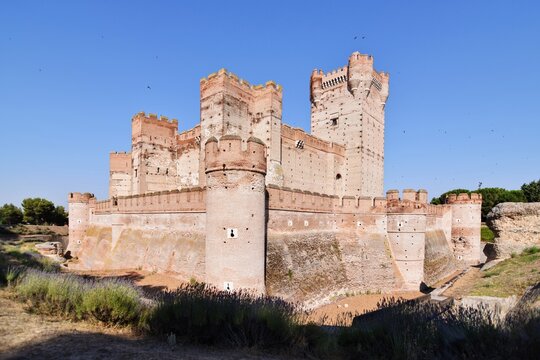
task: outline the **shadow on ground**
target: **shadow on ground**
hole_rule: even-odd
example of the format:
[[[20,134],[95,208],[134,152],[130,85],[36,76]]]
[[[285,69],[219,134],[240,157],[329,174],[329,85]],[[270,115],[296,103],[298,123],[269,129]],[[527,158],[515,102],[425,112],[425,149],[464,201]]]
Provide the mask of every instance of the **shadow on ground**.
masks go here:
[[[80,359],[127,359],[131,360],[148,359],[166,360],[171,359],[205,359],[209,360],[220,359],[279,359],[279,357],[265,355],[248,351],[234,351],[204,347],[185,346],[180,344],[171,346],[165,340],[161,341],[150,338],[130,338],[100,333],[68,333],[55,336],[41,342],[23,346],[0,355],[0,359]]]

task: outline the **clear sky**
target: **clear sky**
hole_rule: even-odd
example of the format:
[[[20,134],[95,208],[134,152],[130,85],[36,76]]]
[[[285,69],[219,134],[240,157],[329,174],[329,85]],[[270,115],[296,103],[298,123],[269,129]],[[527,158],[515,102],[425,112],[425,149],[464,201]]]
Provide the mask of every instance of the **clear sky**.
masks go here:
[[[180,129],[191,128],[199,122],[199,79],[224,67],[255,85],[271,79],[283,86],[283,122],[309,130],[309,76],[314,67],[327,71],[344,65],[353,51],[374,55],[376,70],[390,72],[390,96],[386,107],[385,188],[427,188],[431,197],[456,187],[470,188],[498,186],[513,189],[540,177],[540,1],[283,1],[199,1],[48,1],[1,1],[0,6],[0,205],[8,201],[19,205],[23,197],[40,196],[65,206],[68,191],[93,192],[99,199],[108,196],[108,152],[130,150],[130,116],[142,110],[179,119]]]

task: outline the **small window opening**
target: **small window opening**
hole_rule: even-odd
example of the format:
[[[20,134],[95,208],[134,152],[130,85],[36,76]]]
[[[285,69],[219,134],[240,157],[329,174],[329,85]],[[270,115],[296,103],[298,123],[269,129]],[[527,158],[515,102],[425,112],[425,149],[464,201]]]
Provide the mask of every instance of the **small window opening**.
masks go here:
[[[333,126],[337,126],[338,124],[338,118],[332,118],[330,121],[331,125]]]
[[[337,181],[338,180],[342,178],[342,175],[338,173],[336,176]]]

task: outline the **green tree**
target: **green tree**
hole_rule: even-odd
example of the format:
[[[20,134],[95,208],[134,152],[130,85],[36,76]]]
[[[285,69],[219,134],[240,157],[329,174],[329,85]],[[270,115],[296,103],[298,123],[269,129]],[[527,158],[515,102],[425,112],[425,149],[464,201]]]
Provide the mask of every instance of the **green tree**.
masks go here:
[[[21,223],[23,219],[23,213],[21,209],[16,206],[12,204],[4,204],[0,209],[0,224],[9,225],[15,225]]]
[[[526,200],[521,190],[507,190],[503,188],[484,188],[477,191],[482,194],[482,220],[485,220],[488,214],[494,206],[500,203],[505,202],[525,202]]]
[[[523,190],[507,190],[503,188],[482,188],[477,190],[472,191],[465,189],[456,189],[448,191],[442,194],[437,198],[433,198],[431,202],[433,204],[445,204],[447,195],[453,193],[457,194],[462,193],[466,193],[470,194],[472,192],[480,193],[482,196],[482,203],[481,212],[482,220],[485,221],[487,215],[495,205],[504,202],[526,202],[527,200]]]
[[[537,181],[533,181],[527,184],[522,184],[521,188],[528,203],[529,202],[540,202],[540,179]]]
[[[442,194],[438,197],[436,197],[431,200],[431,204],[437,205],[444,204],[446,203],[446,199],[448,194],[456,194],[465,193],[470,194],[471,192],[470,190],[464,189],[455,189],[446,192]]]
[[[53,223],[56,225],[62,226],[67,224],[68,222],[68,214],[65,210],[63,206],[57,206],[55,209]]]
[[[55,212],[55,208],[54,204],[50,201],[45,199],[39,198],[27,198],[22,201],[22,206],[24,210],[24,217],[23,219],[25,223],[36,225],[50,224],[54,224]]]

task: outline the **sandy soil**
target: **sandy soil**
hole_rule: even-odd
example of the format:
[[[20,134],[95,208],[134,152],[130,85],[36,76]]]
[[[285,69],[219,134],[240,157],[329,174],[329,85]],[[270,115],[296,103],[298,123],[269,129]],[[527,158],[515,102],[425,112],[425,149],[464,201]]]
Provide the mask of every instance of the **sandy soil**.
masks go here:
[[[25,312],[22,304],[11,299],[3,289],[0,293],[0,359],[127,359],[131,360],[148,359],[166,360],[171,359],[205,359],[209,360],[226,359],[280,359],[280,357],[265,355],[247,350],[239,350],[215,349],[181,345],[169,346],[165,341],[136,335],[126,329],[105,328],[83,322],[71,322],[55,318],[36,315]]]
[[[377,307],[377,303],[383,299],[392,297],[396,298],[413,299],[425,295],[420,292],[414,291],[410,292],[398,292],[394,294],[378,294],[360,295],[343,298],[332,303],[313,310],[308,319],[314,321],[317,323],[327,325],[350,325],[354,316],[357,314],[362,314],[369,311],[375,310]]]
[[[115,277],[125,279],[146,290],[154,291],[169,290],[173,290],[186,283],[185,281],[172,274],[153,273],[153,272],[138,270],[91,271],[83,271],[67,270],[66,272],[87,276],[99,278]]]
[[[476,267],[470,267],[466,273],[462,276],[457,279],[447,290],[442,293],[443,296],[452,297],[455,299],[460,300],[465,296],[467,296],[482,276],[480,268]]]
[[[408,299],[412,299],[424,295],[420,292],[416,291],[410,292],[398,292],[394,294],[378,294],[360,295],[343,298],[324,306],[318,308],[310,312],[308,320],[327,325],[351,325],[353,316],[369,311],[376,310],[378,302],[385,298],[391,297]],[[75,272],[78,274],[96,277],[118,277],[133,281],[137,285],[148,291],[161,290],[172,290],[185,283],[184,281],[175,277],[171,274],[160,274],[143,271],[85,271]]]

